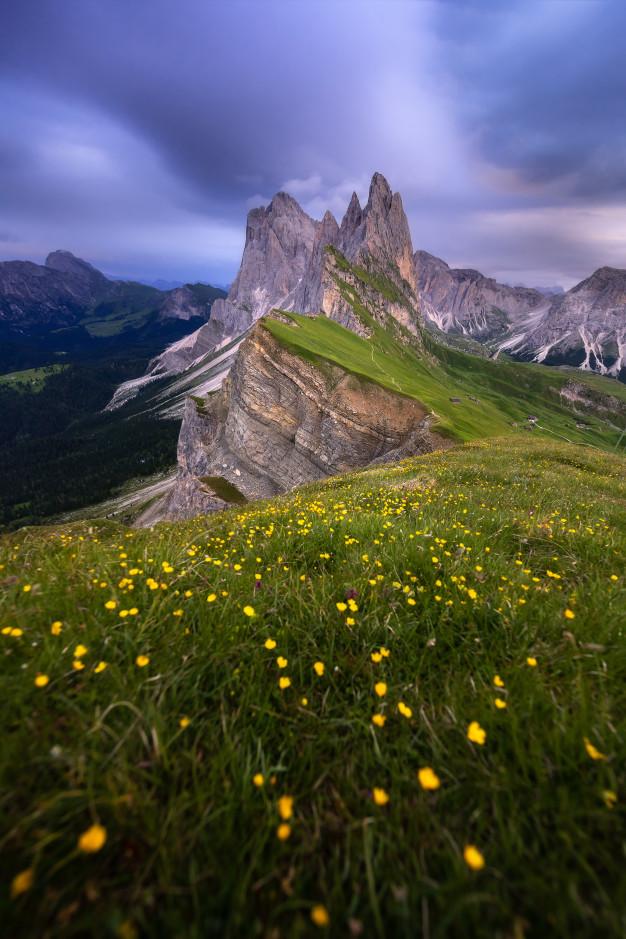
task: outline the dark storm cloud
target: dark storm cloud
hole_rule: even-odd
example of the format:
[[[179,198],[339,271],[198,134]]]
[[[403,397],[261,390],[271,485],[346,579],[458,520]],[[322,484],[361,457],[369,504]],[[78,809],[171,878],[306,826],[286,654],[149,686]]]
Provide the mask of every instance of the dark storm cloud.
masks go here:
[[[0,220],[17,238],[0,250],[35,257],[54,247],[68,247],[119,273],[224,279],[233,273],[240,255],[246,209],[286,185],[310,212],[320,215],[327,205],[340,214],[353,188],[365,195],[370,174],[380,168],[403,194],[416,243],[453,261],[514,279],[573,280],[602,263],[621,263],[626,235],[615,210],[625,199],[625,75],[620,52],[626,17],[621,4],[599,0],[546,0],[542,3],[450,2],[432,3],[397,0],[185,0],[181,2],[110,0],[23,0],[13,3],[0,33],[0,174]]]
[[[620,0],[597,0],[569,3],[558,0],[536,3],[526,1],[508,4],[486,2],[458,5],[452,17],[449,6],[439,6],[436,24],[450,68],[460,87],[472,89],[462,116],[469,131],[474,126],[481,151],[489,162],[518,171],[527,182],[542,184],[560,184],[571,196],[607,198],[626,195],[626,73],[624,43],[626,32],[626,5]]]

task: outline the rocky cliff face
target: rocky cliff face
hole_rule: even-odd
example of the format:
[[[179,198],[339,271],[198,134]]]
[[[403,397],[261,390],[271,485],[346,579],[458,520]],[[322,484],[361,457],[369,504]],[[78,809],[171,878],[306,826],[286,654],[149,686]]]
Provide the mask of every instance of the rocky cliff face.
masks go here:
[[[159,310],[159,316],[161,320],[175,319],[187,321],[198,318],[208,320],[211,308],[211,300],[206,298],[204,292],[191,285],[185,285],[173,289],[168,292]]]
[[[531,311],[545,303],[545,296],[536,289],[503,285],[475,270],[450,268],[446,262],[424,251],[418,251],[413,255],[417,289],[425,318],[444,332],[467,335],[480,341],[490,341],[504,336],[511,328],[525,321]]]
[[[499,345],[500,349],[546,364],[571,364],[586,370],[593,370],[626,380],[626,270],[604,267],[562,295],[548,298],[529,315],[526,321],[511,329],[512,334]]]
[[[381,325],[387,325],[389,318],[397,320],[417,335],[419,322],[418,305],[410,231],[399,193],[393,194],[385,177],[378,173],[372,177],[367,204],[363,210],[354,192],[340,226],[328,211],[318,230],[312,254],[303,279],[288,304],[281,304],[281,308],[307,313],[321,312],[361,335],[367,332],[366,327],[356,314],[352,299],[356,296]]]
[[[519,357],[546,364],[566,364],[626,379],[626,270],[604,267],[568,291],[551,294],[535,289],[502,285],[476,271],[451,269],[445,262],[423,251],[417,251],[414,256],[417,289],[424,318],[446,333],[463,334]]]
[[[274,339],[261,323],[256,325],[243,344],[221,391],[202,401],[188,399],[178,446],[179,472],[177,482],[158,513],[152,509],[147,520],[153,522],[156,517],[183,518],[224,507],[230,500],[215,480],[227,482],[247,499],[273,496],[308,481],[372,464],[430,451],[446,444],[430,431],[430,416],[419,402],[360,379],[331,364],[321,369],[291,353]]]
[[[179,374],[198,365],[245,334],[257,320],[274,308],[306,313],[323,313],[362,335],[367,335],[367,327],[355,312],[354,298],[367,307],[372,317],[385,326],[390,318],[401,323],[417,336],[419,320],[410,232],[399,193],[393,193],[382,174],[373,175],[367,205],[362,209],[355,192],[340,226],[329,211],[320,222],[309,217],[292,197],[279,192],[267,207],[254,209],[248,214],[245,245],[240,270],[226,298],[214,301],[209,322],[190,335],[171,345],[152,361],[146,375],[121,385],[108,407],[116,407],[126,402],[141,388],[155,379]]]
[[[189,366],[201,356],[243,334],[249,327],[274,306],[284,305],[300,282],[311,257],[316,234],[319,224],[307,215],[290,195],[281,192],[274,197],[268,206],[251,210],[247,217],[246,238],[240,270],[225,299],[216,300],[213,306],[210,322],[199,329],[174,350],[168,349],[152,363],[151,369],[154,374],[170,373],[173,366],[180,371]]]

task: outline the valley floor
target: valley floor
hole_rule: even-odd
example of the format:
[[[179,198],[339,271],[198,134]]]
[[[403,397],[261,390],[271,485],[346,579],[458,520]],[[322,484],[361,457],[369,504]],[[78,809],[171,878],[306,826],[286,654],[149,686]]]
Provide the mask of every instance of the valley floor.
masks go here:
[[[0,540],[1,746],[0,917],[7,935],[250,937],[347,936],[432,937],[621,936],[626,918],[624,831],[626,699],[626,462],[617,456],[544,439],[485,441],[304,487],[288,496],[186,523],[137,532],[103,520],[18,532]]]

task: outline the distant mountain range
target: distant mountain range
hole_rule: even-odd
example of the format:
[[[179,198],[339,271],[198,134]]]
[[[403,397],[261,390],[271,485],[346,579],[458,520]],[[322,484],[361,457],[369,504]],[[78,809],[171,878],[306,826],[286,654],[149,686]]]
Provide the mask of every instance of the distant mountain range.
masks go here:
[[[626,388],[616,382],[583,376],[592,370],[623,377],[626,272],[604,267],[569,292],[555,294],[502,284],[471,269],[456,269],[424,251],[414,251],[401,196],[376,172],[364,207],[354,193],[340,223],[327,211],[321,220],[312,219],[288,193],[277,193],[268,205],[249,212],[240,271],[227,293],[203,284],[178,286],[168,291],[135,282],[113,280],[68,252],[53,252],[42,266],[24,262],[3,262],[0,272],[0,367],[14,354],[48,356],[44,361],[83,362],[94,356],[109,369],[98,373],[98,414],[86,411],[81,418],[89,451],[64,424],[58,432],[90,460],[95,447],[92,428],[129,448],[140,431],[154,452],[157,440],[163,444],[160,466],[166,465],[170,443],[159,435],[157,418],[183,419],[178,444],[178,474],[170,490],[141,518],[146,524],[162,517],[183,517],[224,507],[234,488],[242,499],[271,495],[313,479],[470,440],[537,430],[563,439],[604,447],[621,446],[626,410]],[[73,400],[86,376],[70,368],[47,380]],[[510,357],[580,366],[580,372],[516,363]],[[141,471],[145,458],[139,448],[128,469]],[[17,413],[25,410],[14,395],[9,397]]]
[[[340,223],[328,211],[320,221],[310,218],[290,195],[279,192],[267,206],[249,212],[241,268],[226,298],[214,301],[209,321],[156,356],[147,373],[120,386],[108,408],[124,412],[130,399],[139,394],[144,412],[183,417],[178,446],[179,473],[170,491],[149,508],[140,521],[148,525],[162,517],[184,517],[225,507],[234,488],[243,499],[266,497],[321,476],[450,445],[450,441],[529,431],[539,425],[545,432],[600,446],[614,445],[622,430],[625,391],[614,382],[601,382],[602,389],[573,379],[574,372],[511,363],[498,349],[554,303],[564,304],[572,293],[546,296],[538,290],[506,286],[473,270],[456,270],[423,251],[414,252],[401,198],[380,174],[374,175],[365,207],[354,194]]]
[[[423,251],[416,251],[415,266],[423,312],[427,322],[445,332],[469,337],[486,344],[495,352],[507,352],[519,358],[552,365],[567,364],[626,380],[626,270],[604,267],[566,292],[550,294],[534,289],[500,284],[474,270],[452,269],[443,261]]]
[[[38,365],[61,353],[76,357],[138,346],[151,355],[208,320],[213,300],[226,296],[223,290],[204,284],[182,285],[167,291],[136,282],[110,279],[87,262],[66,251],[55,251],[48,255],[44,265],[23,261],[0,261],[0,370],[4,371]]]

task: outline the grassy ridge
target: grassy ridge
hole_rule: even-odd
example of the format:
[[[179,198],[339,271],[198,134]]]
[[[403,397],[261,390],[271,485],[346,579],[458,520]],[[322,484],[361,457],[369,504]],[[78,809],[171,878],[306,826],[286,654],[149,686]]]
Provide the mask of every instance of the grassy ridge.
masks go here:
[[[381,936],[621,936],[626,908],[624,849],[626,467],[618,457],[526,436],[465,447],[306,487],[288,497],[233,510],[215,517],[139,533],[104,523],[19,533],[1,542],[2,743],[0,753],[0,916],[8,935],[306,936],[315,934]],[[418,769],[432,768],[441,786],[424,790],[417,777]],[[487,733],[483,744],[466,736],[472,721]]]
[[[291,324],[270,318],[264,320],[265,327],[282,343],[297,353],[314,361],[328,360],[391,389],[419,399],[436,413],[440,430],[460,441],[526,432],[528,415],[539,417],[538,433],[577,443],[583,443],[603,448],[615,448],[626,422],[625,416],[611,415],[612,425],[594,415],[584,416],[585,428],[578,427],[576,415],[560,400],[559,391],[572,379],[587,385],[594,391],[614,396],[626,404],[626,387],[615,381],[570,370],[563,370],[505,360],[495,361],[443,346],[425,336],[431,355],[427,356],[394,339],[390,333],[371,321],[372,336],[366,340],[324,316],[311,317],[288,313]]]

